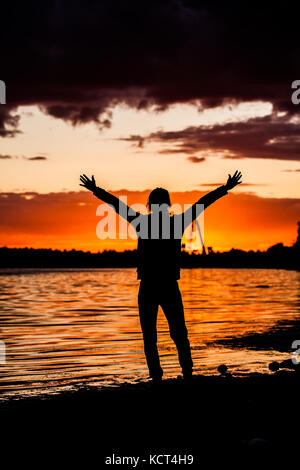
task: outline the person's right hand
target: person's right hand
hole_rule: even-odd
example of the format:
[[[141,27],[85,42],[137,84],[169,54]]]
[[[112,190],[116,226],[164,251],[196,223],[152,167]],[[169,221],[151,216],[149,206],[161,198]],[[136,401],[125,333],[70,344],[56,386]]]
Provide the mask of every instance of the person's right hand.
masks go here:
[[[96,184],[93,174],[91,179],[90,180],[85,174],[81,175],[80,176],[80,180],[82,184],[79,185],[82,186],[91,191],[95,191],[96,187],[97,187]]]

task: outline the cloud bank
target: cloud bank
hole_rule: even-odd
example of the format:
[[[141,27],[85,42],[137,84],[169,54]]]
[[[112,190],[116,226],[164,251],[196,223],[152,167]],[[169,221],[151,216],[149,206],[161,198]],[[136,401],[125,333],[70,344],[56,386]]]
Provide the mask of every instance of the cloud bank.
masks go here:
[[[219,3],[191,0],[140,1],[106,0],[92,0],[87,4],[74,0],[70,3],[51,0],[37,3],[20,2],[17,11],[13,3],[5,2],[1,8],[1,15],[5,20],[0,32],[2,48],[1,70],[7,86],[7,105],[0,106],[0,137],[14,137],[19,131],[19,116],[15,113],[18,105],[38,105],[45,113],[76,125],[92,121],[100,128],[111,126],[114,106],[123,102],[134,108],[164,110],[171,104],[200,101],[203,108],[216,106],[230,100],[241,101],[261,100],[272,102],[275,111],[285,111],[289,117],[299,113],[300,108],[291,103],[291,82],[299,77],[299,6],[286,4],[240,3],[233,2]],[[248,127],[235,129],[240,135],[239,143],[229,147],[232,157],[257,154],[248,138],[249,149],[243,150],[242,135],[255,129],[253,121]],[[287,145],[280,149],[278,143],[274,158],[298,159],[294,143],[287,155]],[[261,158],[268,158],[273,151],[259,138]],[[283,123],[265,124],[272,136]],[[287,137],[294,129],[286,122],[282,135]],[[216,128],[217,145],[226,144]],[[183,149],[190,154],[194,150],[185,143]],[[208,132],[203,137],[207,140],[213,134]]]

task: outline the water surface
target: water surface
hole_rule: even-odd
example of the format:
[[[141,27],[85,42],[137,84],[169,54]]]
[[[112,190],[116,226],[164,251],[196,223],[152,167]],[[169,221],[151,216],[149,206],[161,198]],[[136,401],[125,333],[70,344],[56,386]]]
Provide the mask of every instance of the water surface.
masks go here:
[[[138,283],[134,269],[49,270],[2,270],[0,277],[0,339],[6,344],[6,363],[0,366],[0,389],[2,398],[52,392],[86,383],[98,385],[117,384],[123,381],[137,381],[147,379],[147,374],[137,308]],[[217,340],[253,333],[265,332],[281,321],[289,322],[299,317],[300,274],[294,271],[262,269],[183,269],[180,284],[196,373],[212,374],[220,363],[226,363],[234,373],[267,372],[269,361],[287,359],[290,355],[273,351],[235,350],[218,346]],[[180,373],[175,347],[169,336],[167,323],[160,309],[158,320],[158,347],[166,377],[174,377]]]

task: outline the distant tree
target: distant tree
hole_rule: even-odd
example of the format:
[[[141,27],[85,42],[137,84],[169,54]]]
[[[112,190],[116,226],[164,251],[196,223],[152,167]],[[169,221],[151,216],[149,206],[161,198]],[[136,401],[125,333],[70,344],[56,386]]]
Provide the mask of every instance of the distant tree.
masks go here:
[[[294,246],[298,248],[300,248],[300,220],[298,223],[298,232],[297,239]]]

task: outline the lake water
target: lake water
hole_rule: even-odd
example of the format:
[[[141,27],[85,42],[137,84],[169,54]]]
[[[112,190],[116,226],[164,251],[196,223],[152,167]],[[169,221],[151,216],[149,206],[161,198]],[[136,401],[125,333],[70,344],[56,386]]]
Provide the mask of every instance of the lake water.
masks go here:
[[[145,361],[137,307],[138,283],[134,269],[53,270],[36,270],[0,271],[0,338],[5,344],[7,360],[0,365],[0,390],[2,399],[17,396],[51,393],[83,384],[103,385],[146,380],[148,375]],[[216,342],[221,339],[239,336],[255,332],[265,332],[282,320],[288,321],[299,318],[300,273],[294,271],[257,269],[183,269],[180,284],[196,373],[215,374],[217,365],[225,362],[236,375],[252,371],[267,372],[269,361],[287,359],[291,355],[272,351],[236,350],[218,346]],[[180,373],[175,346],[169,336],[167,323],[160,309],[158,320],[158,345],[165,377],[175,377]]]

